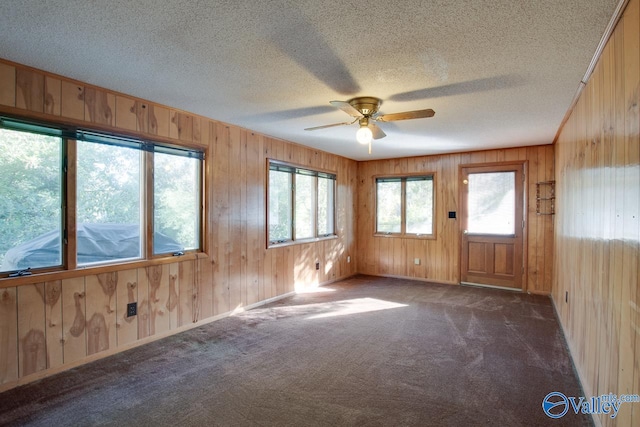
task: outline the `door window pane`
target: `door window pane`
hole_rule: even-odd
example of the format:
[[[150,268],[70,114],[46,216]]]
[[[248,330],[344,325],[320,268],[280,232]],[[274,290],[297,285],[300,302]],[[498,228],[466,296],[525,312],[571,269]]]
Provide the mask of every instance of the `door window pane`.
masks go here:
[[[399,179],[398,181],[377,181],[377,192],[376,207],[377,211],[376,220],[376,228],[377,232],[388,233],[401,233],[401,205],[402,195],[401,191],[402,183]]]
[[[313,215],[315,194],[315,176],[297,174],[295,188],[295,239],[302,239],[314,237],[314,225],[315,219]]]
[[[432,234],[433,198],[433,180],[421,179],[423,180],[406,180],[406,233],[411,234]]]
[[[468,175],[468,220],[467,229],[469,233],[511,235],[515,234],[515,172],[495,172],[493,173],[476,173]]]
[[[200,167],[201,163],[199,159],[155,152],[154,160],[154,253],[157,254],[178,252],[184,250],[191,250],[200,248]]]
[[[62,198],[62,140],[58,137],[38,135],[27,132],[0,129],[0,271],[4,272],[31,268],[58,266],[62,264],[61,238],[62,222],[61,214]]]
[[[291,180],[292,174],[287,172],[283,172],[274,170],[269,170],[269,219],[269,242],[275,242],[291,240],[292,236],[291,221],[292,223],[292,193],[291,188],[292,184]]]
[[[318,177],[318,236],[326,236],[334,233],[334,196],[335,180],[322,177]]]
[[[131,148],[80,141],[77,141],[77,256],[79,265],[92,263],[140,258],[142,254],[141,233],[141,167],[142,151]]]

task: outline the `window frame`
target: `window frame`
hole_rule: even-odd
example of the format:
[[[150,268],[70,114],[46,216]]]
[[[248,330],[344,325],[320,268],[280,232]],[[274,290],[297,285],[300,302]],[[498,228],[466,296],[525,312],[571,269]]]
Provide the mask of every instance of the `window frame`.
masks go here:
[[[205,183],[209,148],[192,144],[181,144],[171,141],[164,141],[162,137],[150,139],[134,133],[106,131],[97,127],[71,125],[16,116],[8,114],[0,114],[0,128],[29,133],[51,135],[61,138],[62,205],[60,209],[62,221],[61,251],[62,265],[33,268],[26,275],[14,274],[24,270],[16,270],[0,272],[0,280],[9,278],[26,277],[50,273],[69,273],[75,271],[119,271],[124,266],[136,268],[157,264],[177,256],[189,259],[196,258],[207,251],[206,226],[208,185]],[[77,163],[78,159],[77,142],[81,140],[91,143],[97,143],[100,138],[113,141],[112,145],[133,147],[141,151],[140,194],[142,211],[140,216],[141,242],[141,253],[140,257],[78,265],[77,256]],[[199,159],[198,189],[199,199],[198,221],[199,227],[197,248],[176,253],[166,253],[154,254],[153,246],[154,224],[154,151],[169,154],[183,152]],[[50,129],[52,133],[28,129],[29,127],[39,129]],[[114,143],[122,140],[122,144]]]
[[[417,172],[408,174],[396,175],[379,175],[373,176],[373,196],[374,200],[373,221],[373,235],[376,237],[396,237],[413,239],[434,240],[436,239],[437,230],[436,211],[437,196],[436,189],[437,187],[436,172]],[[431,207],[432,229],[430,234],[410,233],[406,233],[406,186],[407,180],[414,180],[417,178],[430,178],[432,185],[432,203]],[[401,232],[386,232],[378,231],[378,182],[384,182],[384,180],[397,181],[401,181],[401,217],[400,222],[401,228]]]
[[[336,172],[303,166],[268,158],[266,159],[265,218],[265,233],[266,249],[272,248],[319,241],[334,239],[338,237],[337,232],[337,182],[338,177]],[[291,224],[289,224],[291,235],[291,239],[274,241],[270,240],[269,232],[270,224],[269,220],[270,202],[270,179],[271,165],[275,165],[280,171],[291,173],[291,205],[290,210]],[[310,176],[314,176],[314,194],[311,202],[312,206],[312,219],[313,237],[303,238],[298,239],[296,236],[296,175]],[[333,229],[331,233],[320,235],[318,233],[318,197],[319,177],[326,178],[333,182],[332,201],[333,199],[332,219]],[[297,171],[304,171],[307,173],[300,173]]]

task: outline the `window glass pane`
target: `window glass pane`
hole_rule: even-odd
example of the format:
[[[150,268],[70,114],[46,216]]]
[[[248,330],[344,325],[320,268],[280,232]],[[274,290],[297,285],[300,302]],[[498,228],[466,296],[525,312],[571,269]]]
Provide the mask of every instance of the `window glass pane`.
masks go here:
[[[315,182],[316,178],[313,176],[296,174],[295,195],[295,239],[301,239],[314,237],[314,216]]]
[[[433,180],[408,180],[406,183],[406,233],[415,234],[432,234],[433,197]]]
[[[269,231],[269,241],[272,242],[291,240],[292,208],[292,195],[291,188],[292,182],[291,177],[291,173],[270,170],[269,175],[269,190],[268,194],[269,202],[269,210],[268,223]]]
[[[62,265],[61,241],[62,227],[61,211],[62,199],[61,138],[34,134],[25,132],[0,129],[0,271],[8,271]]]
[[[138,258],[142,257],[141,232],[141,151],[124,147],[77,141],[77,250],[78,264],[82,264]]]
[[[393,182],[377,181],[377,197],[376,204],[377,208],[376,221],[376,228],[377,232],[382,232],[401,233],[401,181]]]
[[[318,180],[318,236],[324,236],[334,234],[334,202],[335,180],[319,177]]]
[[[154,254],[178,252],[184,250],[191,250],[200,248],[200,169],[201,161],[198,159],[155,152],[154,159]]]
[[[467,229],[471,233],[510,235],[515,234],[515,172],[497,172],[495,173],[475,173],[468,176],[468,220]]]

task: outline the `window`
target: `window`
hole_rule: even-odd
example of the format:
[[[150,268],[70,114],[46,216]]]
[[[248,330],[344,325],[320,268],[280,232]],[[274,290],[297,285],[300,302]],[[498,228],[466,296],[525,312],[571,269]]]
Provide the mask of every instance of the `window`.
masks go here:
[[[62,214],[61,210],[63,189],[62,184],[62,153],[63,143],[60,137],[6,129],[0,129],[0,272],[32,268],[52,267],[62,265]],[[48,244],[48,250],[43,253],[37,253],[27,262],[24,257],[38,245],[38,241]]]
[[[292,193],[292,179],[293,175],[291,173],[274,170],[270,170],[269,175],[269,213],[268,217],[269,227],[269,242],[284,242],[292,239],[292,208],[293,204]]]
[[[314,199],[316,180],[316,176],[298,174],[294,176],[295,180],[294,190],[295,196],[295,215],[294,219],[295,239],[306,239],[315,237],[316,233],[314,225],[314,216],[315,208]]]
[[[433,236],[434,197],[433,192],[433,175],[421,176],[376,178],[376,233],[383,234],[393,234],[411,236]]]
[[[201,176],[201,160],[196,157],[189,156],[189,152],[173,152],[167,153],[154,152],[154,234],[154,254],[175,252],[160,236],[166,236],[182,245],[185,250],[200,249],[200,222],[201,200],[200,188]]]
[[[335,188],[336,176],[332,174],[311,170],[277,162],[269,161],[268,197],[268,240],[270,245],[281,243],[327,237],[335,235]]]
[[[516,172],[512,171],[506,172],[472,173],[468,174],[468,198],[467,202],[468,216],[468,224],[468,233],[508,235],[515,235],[516,203]]]
[[[78,229],[78,265],[84,265],[98,262],[113,261],[141,258],[143,253],[142,232],[143,217],[141,182],[141,167],[143,152],[134,148],[83,141],[77,141],[77,181],[76,218]]]
[[[0,274],[29,269],[84,266],[125,261],[200,249],[200,226],[202,217],[201,180],[204,153],[190,149],[169,147],[134,139],[119,137],[83,130],[41,125],[0,117]],[[145,223],[153,225],[153,234],[147,237]],[[75,198],[71,200],[66,188],[75,188]],[[77,231],[69,236],[65,224]],[[75,167],[70,167],[69,160],[75,154]],[[76,248],[75,254],[68,252],[72,246]],[[66,211],[76,213],[65,217]],[[76,245],[66,245],[72,239]]]
[[[401,179],[389,179],[387,180],[377,180],[377,210],[376,231],[382,233],[400,233],[402,228],[402,183]]]
[[[331,178],[323,176],[318,176],[318,202],[317,206],[318,224],[318,235],[322,236],[326,236],[334,234],[334,222],[335,218],[334,211],[335,177]]]

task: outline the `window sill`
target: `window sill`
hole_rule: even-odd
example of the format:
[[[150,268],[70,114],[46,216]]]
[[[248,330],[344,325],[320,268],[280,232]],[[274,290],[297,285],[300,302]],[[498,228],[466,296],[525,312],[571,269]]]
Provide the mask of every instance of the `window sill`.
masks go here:
[[[207,257],[207,254],[203,252],[188,252],[180,256],[165,256],[148,259],[137,259],[132,261],[106,265],[82,266],[72,270],[66,270],[59,268],[44,268],[39,270],[33,271],[31,275],[15,277],[0,277],[0,289],[9,287],[67,279],[99,274],[143,268],[156,265],[170,264],[176,262],[195,260]]]
[[[280,243],[267,243],[267,249],[271,249],[290,246],[305,244],[312,243],[329,240],[337,239],[339,237],[335,234],[329,236],[313,238],[303,239],[292,241],[294,240],[287,241]]]

